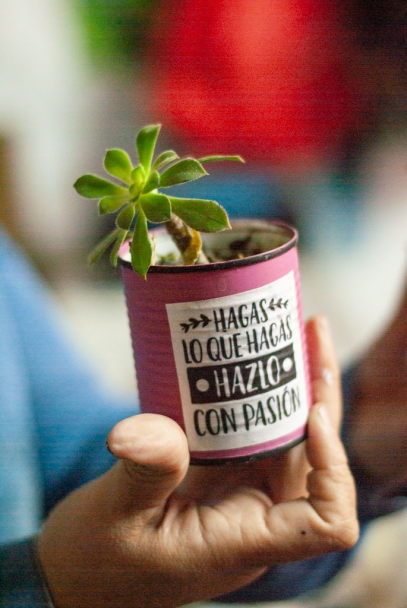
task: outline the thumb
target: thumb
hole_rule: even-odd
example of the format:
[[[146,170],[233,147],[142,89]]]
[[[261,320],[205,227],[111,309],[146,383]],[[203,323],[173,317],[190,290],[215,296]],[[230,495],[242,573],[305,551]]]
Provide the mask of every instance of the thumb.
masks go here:
[[[140,414],[121,421],[110,432],[107,439],[107,447],[120,461],[109,473],[115,478],[111,481],[112,497],[122,512],[127,510],[133,513],[140,510],[163,507],[168,498],[184,477],[187,471],[189,463],[189,454],[186,436],[176,422],[164,416],[152,414]]]

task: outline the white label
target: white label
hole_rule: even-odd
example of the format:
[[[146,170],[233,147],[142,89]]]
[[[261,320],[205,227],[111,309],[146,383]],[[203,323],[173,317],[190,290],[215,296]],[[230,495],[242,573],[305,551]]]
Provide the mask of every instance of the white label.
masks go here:
[[[191,451],[226,450],[251,446],[283,437],[304,425],[308,416],[307,396],[294,276],[293,271],[268,285],[239,294],[206,300],[170,304],[166,305],[179,384],[186,431]]]

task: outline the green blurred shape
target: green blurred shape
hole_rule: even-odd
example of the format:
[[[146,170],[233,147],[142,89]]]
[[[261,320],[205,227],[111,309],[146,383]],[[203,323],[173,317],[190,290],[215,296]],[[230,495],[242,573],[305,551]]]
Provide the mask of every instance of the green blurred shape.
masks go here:
[[[134,60],[143,60],[147,34],[152,16],[152,8],[157,6],[157,2],[150,0],[71,0],[73,5],[76,10],[84,33],[86,46],[91,60],[96,64],[102,64],[109,68],[111,64],[121,64],[125,67],[134,64]]]

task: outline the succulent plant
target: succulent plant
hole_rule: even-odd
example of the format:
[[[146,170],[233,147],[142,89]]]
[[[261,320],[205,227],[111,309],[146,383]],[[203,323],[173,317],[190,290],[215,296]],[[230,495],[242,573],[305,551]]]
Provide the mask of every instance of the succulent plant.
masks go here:
[[[144,127],[137,133],[136,144],[139,163],[134,167],[128,154],[120,149],[107,150],[104,162],[106,171],[121,182],[116,183],[94,175],[87,174],[79,178],[74,185],[77,192],[85,198],[99,199],[99,214],[117,213],[115,228],[99,242],[89,256],[92,264],[111,246],[110,260],[113,265],[117,265],[118,253],[121,246],[126,240],[130,240],[131,263],[135,271],[144,278],[155,258],[154,243],[148,232],[148,222],[163,223],[179,249],[184,264],[202,263],[206,261],[203,253],[200,232],[217,232],[230,228],[229,220],[226,212],[216,201],[191,198],[179,198],[167,194],[167,188],[192,181],[208,175],[203,164],[215,161],[231,161],[244,162],[240,156],[215,155],[196,159],[190,157],[181,159],[173,150],[164,151],[154,159],[155,148],[161,125],[157,124]]]

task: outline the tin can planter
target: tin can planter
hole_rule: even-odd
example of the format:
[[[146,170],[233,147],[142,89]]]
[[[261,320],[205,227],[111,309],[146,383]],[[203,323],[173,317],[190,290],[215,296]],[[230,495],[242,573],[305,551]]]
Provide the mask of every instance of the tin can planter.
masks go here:
[[[146,282],[130,266],[127,243],[121,248],[120,259],[134,354],[141,410],[170,416],[186,431],[193,464],[216,464],[232,461],[250,460],[288,449],[304,439],[310,403],[310,395],[299,279],[296,230],[284,223],[246,220],[233,222],[231,231],[204,235],[204,242],[209,249],[220,252],[237,250],[240,244],[250,242],[251,256],[194,266],[156,265],[151,267]],[[164,229],[156,229],[155,234],[157,256],[168,256],[175,247]]]

